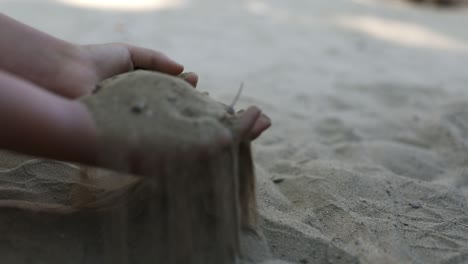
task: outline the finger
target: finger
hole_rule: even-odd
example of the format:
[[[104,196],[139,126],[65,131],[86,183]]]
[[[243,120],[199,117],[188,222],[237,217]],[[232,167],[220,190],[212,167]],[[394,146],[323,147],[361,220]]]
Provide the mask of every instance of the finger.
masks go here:
[[[178,76],[186,81],[194,87],[196,87],[198,82],[198,75],[192,72],[186,72],[188,73],[183,73]]]
[[[256,107],[250,107],[245,111],[243,112],[235,122],[234,125],[234,136],[237,138],[242,139],[240,140],[250,139],[250,134],[255,125],[259,119],[261,115],[261,110]]]
[[[174,61],[162,53],[160,52],[149,49],[128,45],[127,45],[131,58],[134,68],[157,71],[173,75],[177,75],[183,72],[184,67],[180,64]]]
[[[258,118],[258,119],[250,132],[250,140],[254,140],[257,138],[266,130],[271,126],[271,119],[267,116],[263,114]]]

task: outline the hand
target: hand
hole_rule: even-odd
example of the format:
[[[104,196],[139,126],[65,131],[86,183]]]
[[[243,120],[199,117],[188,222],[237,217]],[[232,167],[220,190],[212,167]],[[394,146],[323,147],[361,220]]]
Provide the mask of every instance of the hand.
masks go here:
[[[182,65],[174,61],[162,53],[154,50],[118,43],[113,43],[109,44],[91,45],[82,46],[83,50],[87,53],[88,59],[92,62],[94,70],[97,73],[99,81],[115,75],[136,69],[142,69],[156,71],[173,75],[178,75],[182,73],[184,69]],[[198,80],[197,74],[191,73],[184,78],[195,87]]]
[[[48,87],[57,93],[63,96],[74,99],[90,93],[93,91],[98,83],[107,78],[136,69],[152,70],[176,76],[183,72],[184,67],[171,59],[162,53],[152,50],[121,43],[111,43],[109,44],[74,46],[70,56],[65,61],[58,77],[52,78],[44,76],[44,79],[53,81],[53,83],[42,83],[43,86]],[[198,81],[198,76],[192,72],[184,76],[185,80],[195,87]]]
[[[74,99],[90,93],[100,81],[106,78],[138,68],[157,71],[174,75],[182,74],[183,66],[173,61],[161,53],[151,50],[119,43],[79,46],[54,37],[30,27],[0,13],[0,53],[1,57],[0,64],[0,69],[27,80],[56,94],[69,98]],[[197,81],[197,75],[191,74],[186,76],[186,80],[195,86]]]

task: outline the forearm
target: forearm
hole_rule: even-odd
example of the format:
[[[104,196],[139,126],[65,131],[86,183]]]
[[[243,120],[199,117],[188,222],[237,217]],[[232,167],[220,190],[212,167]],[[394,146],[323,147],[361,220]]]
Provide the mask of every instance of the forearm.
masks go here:
[[[59,97],[28,82],[22,80],[8,73],[0,71],[0,148],[16,151],[24,153],[62,160],[81,162],[89,164],[95,164],[95,160],[97,145],[97,132],[91,116],[85,107],[78,102]]]
[[[0,13],[0,69],[21,77],[59,94],[63,94],[63,92],[56,92],[60,87],[54,87],[54,83],[62,83],[63,73],[70,67],[77,67],[70,65],[71,61],[75,64],[81,62],[80,58],[81,54],[79,47],[65,41],[58,39],[19,22]]]

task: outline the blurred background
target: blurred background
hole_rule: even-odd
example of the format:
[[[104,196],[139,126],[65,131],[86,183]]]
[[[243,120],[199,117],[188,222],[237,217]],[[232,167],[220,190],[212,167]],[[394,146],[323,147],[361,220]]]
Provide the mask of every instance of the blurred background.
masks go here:
[[[339,83],[392,82],[399,80],[419,85],[442,86],[456,89],[468,82],[466,63],[468,56],[468,11],[463,8],[439,8],[432,5],[416,5],[390,0],[297,0],[293,1],[281,0],[114,0],[0,0],[0,11],[16,19],[63,39],[77,43],[126,42],[160,50],[185,65],[187,70],[200,73],[200,89],[209,91],[223,100],[231,100],[243,80],[246,84],[242,103],[249,103],[248,97],[256,97],[256,103],[288,105],[299,96],[301,100],[312,99],[317,94],[336,93],[336,87]],[[316,104],[307,103],[301,108],[296,107],[296,111],[320,111]],[[258,87],[268,87],[268,100],[262,100],[266,91]]]

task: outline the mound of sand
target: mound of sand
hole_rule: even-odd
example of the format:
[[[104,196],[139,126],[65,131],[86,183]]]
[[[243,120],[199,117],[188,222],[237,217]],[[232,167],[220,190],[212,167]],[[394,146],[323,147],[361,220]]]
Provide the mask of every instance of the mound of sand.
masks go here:
[[[99,163],[122,172],[137,173],[146,177],[139,177],[47,160],[32,160],[21,163],[17,166],[0,172],[0,211],[3,233],[1,251],[8,263],[29,263],[33,251],[34,258],[46,263],[152,263],[156,260],[162,260],[166,263],[233,263],[240,255],[241,228],[246,232],[243,243],[258,245],[259,237],[255,230],[256,214],[253,168],[249,142],[242,141],[237,129],[238,115],[226,112],[227,107],[190,87],[187,83],[177,78],[153,72],[137,71],[115,77],[102,83],[97,93],[82,100],[89,108],[96,120],[102,141]],[[234,144],[220,146],[219,138],[225,130],[231,131],[234,138]],[[11,155],[5,155],[3,166],[16,163]],[[246,259],[260,259],[256,255]],[[50,251],[58,253],[51,256]],[[47,243],[42,242],[47,236]]]

